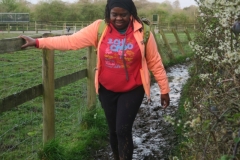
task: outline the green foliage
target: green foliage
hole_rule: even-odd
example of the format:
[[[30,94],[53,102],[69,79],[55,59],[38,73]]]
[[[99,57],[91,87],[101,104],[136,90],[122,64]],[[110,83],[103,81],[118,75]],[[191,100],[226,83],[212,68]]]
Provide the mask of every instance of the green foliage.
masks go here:
[[[168,53],[169,55],[169,51],[162,38],[158,38],[162,36],[158,33],[156,35],[156,40],[159,45],[160,49],[160,53],[163,61],[164,66],[166,67],[174,65],[174,64],[185,63],[187,60],[190,61],[194,53],[188,43],[186,33],[182,32],[181,31],[177,33],[181,42],[181,44],[185,53],[186,54],[182,54],[179,49],[179,47],[176,43],[176,39],[173,34],[174,33],[166,31],[168,32],[164,32],[164,33],[172,51],[174,58],[169,58]],[[195,37],[194,36],[193,32],[190,33],[191,37]]]
[[[65,19],[63,20],[70,21],[82,21],[84,19],[82,13],[81,14],[82,5],[78,3],[76,4],[72,4],[67,6],[67,10],[63,11],[66,13],[64,13],[65,15]],[[86,21],[88,21],[87,19]]]
[[[60,1],[53,1],[52,3],[44,2],[37,4],[34,15],[36,20],[41,21],[45,21],[45,22],[57,20],[65,20],[65,18],[64,13],[69,11],[66,5],[64,5],[64,3]]]
[[[170,15],[169,14],[167,11],[160,8],[161,9],[155,10],[157,11],[152,11],[151,15],[152,14],[158,14],[159,16],[159,21],[162,23],[167,23],[169,20],[168,19]]]
[[[35,18],[38,21],[79,21],[77,20],[84,21],[92,21],[98,19],[103,19],[104,17],[104,10],[105,6],[101,3],[85,3],[83,4],[79,3],[75,4],[67,5],[63,2],[59,1],[52,1],[51,3],[45,2],[44,2],[37,4],[34,14]]]
[[[234,141],[235,143],[239,143],[240,141],[240,137],[238,137],[234,139]]]
[[[104,15],[105,5],[93,4],[90,3],[88,4],[83,5],[79,11],[81,15],[83,15],[81,20],[88,21],[93,21],[97,19],[104,19]]]
[[[13,11],[17,8],[17,4],[16,0],[1,0],[0,2],[1,6],[0,10],[1,9],[0,11],[3,12],[9,12]]]
[[[65,148],[60,145],[59,140],[54,139],[50,141],[45,144],[44,145],[43,149],[38,153],[39,159],[44,160],[66,160],[65,153]]]
[[[186,63],[186,59],[190,59],[188,60],[190,61],[193,55],[193,53],[191,52],[187,52],[189,53],[185,55],[177,54],[176,55],[175,59],[168,59],[163,61],[164,66],[167,67],[172,66],[176,64]]]
[[[107,141],[107,125],[104,113],[102,108],[98,107],[96,109],[90,110],[86,110],[83,116],[81,126],[81,131],[75,136],[76,140],[69,146],[69,150],[68,151],[67,156],[69,160],[81,160],[90,159],[92,152],[97,150],[106,145]]]
[[[46,22],[53,21],[93,21],[97,19],[104,19],[104,13],[105,9],[106,1],[97,1],[91,2],[93,1],[84,0],[73,3],[68,3],[56,0],[46,1],[41,1],[35,5],[31,5],[25,0],[21,1],[13,0],[0,0],[0,12],[15,12],[20,13],[18,12],[30,13],[30,17],[32,21],[42,21]],[[145,17],[152,20],[152,14],[158,14],[160,18],[161,23],[175,22],[176,23],[180,22],[182,23],[189,22],[194,20],[194,16],[191,12],[195,11],[197,7],[189,7],[188,9],[182,10],[178,8],[171,5],[171,3],[163,2],[165,3],[157,3],[151,2],[144,0],[139,1],[134,1],[138,11],[139,17]]]
[[[222,155],[224,156],[221,156],[220,160],[231,160],[235,158],[232,156],[226,155]]]
[[[106,129],[107,127],[105,118],[104,113],[102,108],[99,107],[95,109],[87,109],[85,112],[85,113],[82,118],[81,127],[83,129],[88,129],[94,127],[96,127],[104,129],[104,128]],[[104,130],[102,131],[106,133],[106,130]]]
[[[169,19],[171,25],[174,25],[183,23],[187,23],[188,21],[188,17],[183,13],[175,13],[170,17],[170,21]]]
[[[44,160],[83,160],[92,159],[93,152],[97,150],[106,145],[107,141],[107,126],[104,113],[102,108],[98,107],[94,109],[90,110],[86,109],[83,114],[80,129],[81,130],[74,134],[74,138],[71,143],[67,144],[64,142],[60,143],[59,140],[53,140],[49,142],[44,145],[43,149],[41,149],[38,155],[39,155],[39,159]]]
[[[61,144],[59,140],[52,140],[44,145],[43,149],[40,150],[38,154],[39,158],[39,159],[50,160],[82,160],[91,159],[91,155],[93,155],[92,151],[93,152],[105,146],[107,142],[107,127],[104,113],[102,109],[103,108],[97,107],[95,109],[91,110],[87,110],[84,112],[80,129],[81,130],[76,133],[74,133],[73,139],[72,137],[71,143],[66,144],[65,142],[61,142]]]
[[[188,91],[186,92],[187,98],[182,97],[184,104],[182,102],[179,110],[180,118],[184,124],[183,127],[180,126],[177,131],[180,131],[179,140],[179,144],[177,150],[182,153],[174,152],[180,159],[189,159],[190,156],[193,159],[217,159],[226,160],[235,158],[239,160],[239,155],[234,155],[233,150],[239,151],[239,148],[234,148],[239,141],[238,135],[240,122],[239,115],[240,112],[239,107],[239,88],[240,84],[238,80],[240,72],[239,69],[240,62],[239,53],[239,48],[234,48],[234,43],[240,43],[232,38],[232,34],[229,29],[231,26],[231,20],[239,14],[238,2],[228,1],[227,5],[225,2],[219,0],[213,1],[205,1],[199,0],[200,7],[199,28],[193,42],[190,43],[195,54],[193,57],[193,66],[190,72],[191,78],[188,83]]]
[[[177,140],[178,142],[174,149],[172,151],[172,155],[174,155],[178,157],[181,157],[182,151],[184,151],[185,148],[189,148],[182,142],[188,142],[192,141],[184,136],[184,134],[189,131],[188,130],[184,124],[188,121],[188,114],[185,107],[186,107],[186,104],[193,103],[189,95],[191,95],[191,87],[198,81],[198,77],[194,76],[191,76],[191,77],[183,87],[181,93],[180,101],[179,103],[178,110],[175,115],[176,119],[175,121],[177,121],[181,120],[181,121],[180,125],[175,125],[175,128],[177,136]],[[188,70],[194,70],[194,68],[193,67]],[[190,156],[189,159],[191,159]]]
[[[26,1],[9,0],[8,0],[0,0],[0,12],[1,12],[5,13],[3,12],[9,13],[7,12],[18,13],[29,13],[30,11],[30,9]]]
[[[107,134],[104,132],[102,132],[100,128],[96,128],[94,127],[86,131],[82,131],[77,140],[80,142],[78,143],[77,143],[73,146],[70,149],[67,155],[68,159],[69,160],[80,160],[91,159],[91,157],[93,154],[93,152],[101,148],[102,147],[106,146],[107,140],[106,142],[106,138]]]

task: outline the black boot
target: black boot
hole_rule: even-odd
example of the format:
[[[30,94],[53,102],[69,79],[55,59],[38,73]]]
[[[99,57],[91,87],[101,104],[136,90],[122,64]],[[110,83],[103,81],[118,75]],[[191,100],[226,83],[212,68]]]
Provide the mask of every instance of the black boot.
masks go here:
[[[116,152],[114,153],[113,154],[114,160],[120,160],[119,155],[119,154],[120,153]]]

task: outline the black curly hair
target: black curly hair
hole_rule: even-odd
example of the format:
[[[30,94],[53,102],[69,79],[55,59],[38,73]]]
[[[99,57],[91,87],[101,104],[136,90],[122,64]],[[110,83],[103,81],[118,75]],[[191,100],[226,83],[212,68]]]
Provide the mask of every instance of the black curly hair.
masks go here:
[[[131,0],[130,0],[132,4],[131,12],[130,13],[134,18],[136,20],[140,23],[142,24],[142,22],[140,18],[138,16],[136,7],[133,1]],[[108,25],[110,22],[110,16],[109,1],[111,0],[107,0],[107,3],[105,9],[105,21]]]

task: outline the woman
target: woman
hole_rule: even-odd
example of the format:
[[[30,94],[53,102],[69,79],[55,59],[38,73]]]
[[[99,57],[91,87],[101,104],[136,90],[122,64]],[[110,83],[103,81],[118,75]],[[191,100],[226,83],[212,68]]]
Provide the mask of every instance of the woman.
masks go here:
[[[97,60],[97,68],[95,76],[95,83],[96,91],[99,95],[99,99],[105,112],[110,134],[110,143],[115,160],[132,160],[133,151],[132,128],[137,113],[142,102],[145,93],[148,99],[150,99],[150,79],[148,70],[151,70],[161,90],[161,103],[165,109],[168,106],[170,101],[169,94],[169,88],[166,73],[157,49],[156,43],[152,33],[150,35],[146,48],[146,55],[145,52],[145,47],[143,41],[143,25],[140,19],[137,15],[137,10],[132,0],[108,0],[105,11],[105,21],[107,25],[99,41],[97,35],[99,26],[102,20],[98,20],[74,34],[69,36],[52,37],[48,38],[34,39],[24,36],[19,36],[27,41],[22,47],[35,46],[39,48],[44,48],[62,50],[75,50],[90,46],[95,46],[97,49],[98,62]]]

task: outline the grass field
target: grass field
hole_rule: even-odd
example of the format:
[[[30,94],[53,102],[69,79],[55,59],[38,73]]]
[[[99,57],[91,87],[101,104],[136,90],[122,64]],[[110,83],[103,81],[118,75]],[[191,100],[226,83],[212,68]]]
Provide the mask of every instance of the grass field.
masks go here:
[[[28,32],[24,33],[20,33],[22,32],[16,33],[12,33],[0,32],[0,41],[2,39],[9,38],[18,37],[20,35],[27,35],[31,36],[33,34],[31,33],[26,33]]]
[[[29,102],[25,103],[10,111],[0,114],[0,159],[36,159],[37,153],[42,146],[42,98],[40,97]],[[18,52],[3,54],[0,55],[1,66],[0,83],[0,98],[2,99],[7,96],[17,93],[25,89],[41,83],[42,81],[42,51],[38,49],[31,50],[26,50]],[[72,140],[73,131],[78,131],[81,121],[82,114],[86,107],[86,78],[75,83],[59,89],[55,91],[56,123],[56,137],[62,137],[62,142],[68,142],[65,140]],[[86,49],[76,51],[71,51],[65,52],[59,51],[55,51],[55,78],[70,74],[79,70],[86,68],[86,60],[82,57],[86,57]]]
[[[90,113],[86,113],[86,100],[87,94],[86,83],[86,79],[83,79],[55,91],[56,136],[58,143],[61,147],[53,149],[54,155],[59,157],[56,159],[69,159],[73,160],[76,155],[81,159],[86,160],[92,151],[104,145],[106,141],[106,124],[104,119],[104,115],[100,107],[99,102],[97,109]],[[42,97],[40,97],[18,106],[12,110],[0,114],[0,159],[5,160],[21,159],[23,160],[42,159],[47,156],[46,151],[43,147],[42,136]],[[41,83],[42,79],[42,51],[38,49],[31,49],[12,53],[0,54],[0,69],[0,99],[19,92],[25,89]],[[70,74],[79,70],[86,68],[86,49],[75,51],[55,51],[55,78]],[[182,61],[193,53],[187,43],[183,43],[183,45],[186,55],[182,55],[179,51],[178,47],[174,44],[174,36],[170,33],[166,33],[167,38],[171,44],[172,49],[176,59],[175,61],[169,60],[165,54],[162,54],[165,66]],[[0,34],[0,39],[16,37],[20,34],[9,34]],[[187,41],[185,34],[182,33],[178,35],[182,41]],[[166,52],[166,48],[161,44],[163,52]],[[63,148],[63,150],[58,150],[59,148]],[[63,158],[65,155],[69,155],[67,157]],[[161,41],[160,37],[157,33],[159,37],[159,41]],[[37,157],[41,154],[41,158]]]

